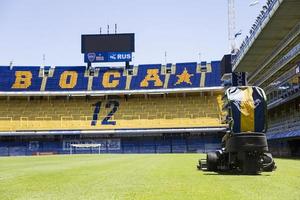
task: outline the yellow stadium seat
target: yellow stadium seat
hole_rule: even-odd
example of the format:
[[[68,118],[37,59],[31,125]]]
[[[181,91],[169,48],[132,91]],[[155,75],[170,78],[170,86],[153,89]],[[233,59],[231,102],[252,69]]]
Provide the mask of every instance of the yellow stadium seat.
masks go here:
[[[50,130],[76,130],[103,129],[122,129],[145,128],[169,128],[192,127],[199,127],[222,126],[220,119],[222,115],[220,107],[220,100],[215,96],[202,96],[198,94],[185,94],[187,95],[170,95],[164,98],[160,96],[151,96],[147,99],[133,96],[126,100],[122,98],[113,100],[119,102],[119,106],[113,111],[113,102],[108,109],[106,105],[110,100],[105,100],[102,98],[92,98],[88,100],[80,97],[69,100],[61,98],[46,100],[37,99],[29,102],[26,98],[21,99],[5,100],[0,100],[0,131]],[[98,101],[102,101],[99,113],[94,113],[95,105]],[[112,113],[109,119],[109,112]],[[92,123],[93,119],[95,121],[93,126]]]

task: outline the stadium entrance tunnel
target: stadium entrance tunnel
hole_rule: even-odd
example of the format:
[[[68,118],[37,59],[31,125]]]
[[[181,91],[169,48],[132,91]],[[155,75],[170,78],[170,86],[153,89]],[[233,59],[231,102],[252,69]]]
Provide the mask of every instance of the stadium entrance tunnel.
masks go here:
[[[270,172],[276,169],[275,163],[270,153],[268,153],[268,148],[266,138],[263,133],[243,133],[239,134],[236,134],[232,136],[227,140],[222,149],[214,152],[207,153],[206,159],[200,159],[198,167],[199,170],[217,172],[222,173],[226,172],[230,172],[240,174],[258,174],[261,172]]]

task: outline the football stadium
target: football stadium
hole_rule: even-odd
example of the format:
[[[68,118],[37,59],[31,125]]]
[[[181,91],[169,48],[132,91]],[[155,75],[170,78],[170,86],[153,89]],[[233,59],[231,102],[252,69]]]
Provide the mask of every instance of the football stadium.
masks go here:
[[[131,64],[136,41],[134,33],[81,35],[81,48],[85,64],[81,66],[30,66],[25,63],[21,66],[7,65],[0,66],[0,199],[181,199],[300,199],[300,11],[300,0],[268,0],[261,6],[261,11],[239,45],[235,47],[236,33],[230,31],[230,16],[233,12],[234,0],[228,0],[229,30],[229,37],[232,47],[230,54],[225,53],[219,60],[153,64]],[[258,135],[265,138],[267,145],[263,153],[275,157],[271,171],[260,169],[254,174],[234,173],[223,166],[230,166],[239,171],[240,167],[231,162],[227,165],[218,160],[218,166],[212,167],[209,152],[226,152],[226,139],[236,133]],[[121,66],[101,66],[96,63],[117,63]],[[229,106],[227,99],[232,102],[230,113],[226,110]],[[206,158],[207,168],[199,161]]]

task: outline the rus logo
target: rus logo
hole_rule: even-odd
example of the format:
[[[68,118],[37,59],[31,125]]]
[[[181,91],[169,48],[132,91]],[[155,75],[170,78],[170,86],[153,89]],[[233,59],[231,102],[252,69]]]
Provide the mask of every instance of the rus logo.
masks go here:
[[[129,54],[118,54],[117,57],[117,59],[121,59],[119,60],[124,59],[131,59],[131,55]]]
[[[112,60],[126,60],[131,59],[131,54],[129,53],[123,54],[125,53],[118,53],[120,54],[115,53],[113,54],[112,54],[108,57]]]

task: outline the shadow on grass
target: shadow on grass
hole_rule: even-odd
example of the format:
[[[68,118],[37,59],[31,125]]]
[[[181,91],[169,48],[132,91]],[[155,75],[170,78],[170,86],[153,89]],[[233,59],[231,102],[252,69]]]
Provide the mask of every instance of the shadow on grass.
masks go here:
[[[228,176],[226,175],[233,176],[270,176],[270,174],[247,174],[232,172],[217,172],[219,173],[215,172],[204,172],[203,175],[214,176]]]

